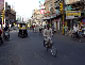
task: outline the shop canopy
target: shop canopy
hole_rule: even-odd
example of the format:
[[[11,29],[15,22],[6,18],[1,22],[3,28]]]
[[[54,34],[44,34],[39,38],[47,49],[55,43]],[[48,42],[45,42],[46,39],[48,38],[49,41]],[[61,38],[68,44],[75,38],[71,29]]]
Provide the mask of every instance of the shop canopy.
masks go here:
[[[59,18],[61,14],[57,14],[59,15],[55,14],[47,17],[44,17],[43,20],[48,20],[52,19]]]

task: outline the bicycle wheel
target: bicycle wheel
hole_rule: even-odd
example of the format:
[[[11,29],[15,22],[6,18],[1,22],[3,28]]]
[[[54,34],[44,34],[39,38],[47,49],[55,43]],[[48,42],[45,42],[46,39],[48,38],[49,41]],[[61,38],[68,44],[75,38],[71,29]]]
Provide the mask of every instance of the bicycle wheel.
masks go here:
[[[52,56],[56,57],[57,51],[55,47],[52,47],[50,51]]]

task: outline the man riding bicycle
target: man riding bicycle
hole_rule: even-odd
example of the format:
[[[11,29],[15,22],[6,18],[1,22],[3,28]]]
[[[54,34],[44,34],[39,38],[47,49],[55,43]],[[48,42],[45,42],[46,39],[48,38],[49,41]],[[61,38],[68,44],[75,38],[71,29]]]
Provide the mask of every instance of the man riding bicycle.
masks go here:
[[[48,25],[47,25],[43,31],[44,41],[44,46],[46,47],[47,45],[48,48],[52,47],[52,39],[51,39],[53,35],[51,27]]]

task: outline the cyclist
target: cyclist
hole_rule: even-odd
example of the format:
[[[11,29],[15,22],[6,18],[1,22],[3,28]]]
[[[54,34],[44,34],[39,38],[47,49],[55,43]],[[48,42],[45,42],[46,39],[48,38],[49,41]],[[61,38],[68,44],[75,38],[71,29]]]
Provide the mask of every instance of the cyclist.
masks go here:
[[[43,30],[44,42],[44,46],[48,45],[46,46],[51,47],[52,47],[52,39],[51,39],[53,35],[52,30],[52,28],[48,25],[44,27],[46,28]],[[47,43],[46,44],[46,42],[47,42]]]

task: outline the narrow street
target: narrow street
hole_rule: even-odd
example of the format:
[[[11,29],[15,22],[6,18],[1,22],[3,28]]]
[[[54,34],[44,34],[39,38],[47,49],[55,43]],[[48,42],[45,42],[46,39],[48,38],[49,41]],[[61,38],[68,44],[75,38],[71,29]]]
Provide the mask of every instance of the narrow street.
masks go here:
[[[63,36],[60,34],[55,34],[53,38],[53,40],[54,44],[57,49],[57,57],[50,56],[52,55],[48,52],[46,50],[43,46],[42,44],[43,40],[42,34],[41,36],[39,33],[28,32],[29,36],[28,38],[23,38],[23,39],[18,37],[17,34],[17,32],[11,32],[11,40],[7,42],[6,40],[4,44],[5,45],[0,46],[0,65],[85,65],[85,43],[80,43],[76,41],[72,41],[70,38]]]
[[[85,0],[0,0],[0,45],[1,43],[0,47],[0,65],[85,65]],[[52,43],[53,40],[53,47],[50,47],[50,49],[47,49],[44,47],[43,40],[44,40],[43,36],[44,34],[45,36],[45,42],[48,43]],[[55,50],[54,52],[55,47],[57,51],[56,57],[55,57],[51,55],[55,55]],[[17,36],[26,37],[28,38],[22,38],[21,38]],[[43,35],[39,33],[40,32],[42,32],[43,30]],[[53,35],[52,41],[51,42],[51,37]],[[53,34],[53,32],[57,32],[54,35]],[[10,34],[9,36],[9,31],[11,31]],[[3,42],[3,37],[4,39],[4,45]],[[8,40],[10,41],[6,41],[6,40]],[[19,31],[19,35],[18,33]],[[10,40],[9,39],[10,36]],[[27,36],[28,34],[28,37]],[[50,53],[49,51],[50,50]]]

